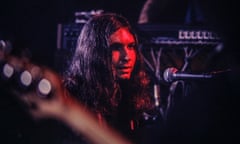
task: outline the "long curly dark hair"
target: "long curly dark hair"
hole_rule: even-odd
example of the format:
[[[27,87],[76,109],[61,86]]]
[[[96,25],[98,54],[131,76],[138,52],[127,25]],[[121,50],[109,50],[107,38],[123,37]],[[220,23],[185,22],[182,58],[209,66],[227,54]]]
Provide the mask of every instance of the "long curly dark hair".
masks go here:
[[[136,43],[138,43],[136,34],[134,32],[127,19],[120,15],[112,13],[105,13],[100,15],[95,16],[86,23],[83,27],[79,36],[76,49],[73,58],[69,67],[65,73],[65,85],[69,90],[71,94],[75,96],[83,103],[93,111],[111,115],[118,106],[122,98],[123,91],[120,83],[114,79],[111,64],[112,66],[112,51],[109,45],[108,40],[111,34],[115,32],[119,29],[123,27],[128,29],[130,33],[132,33],[135,39]],[[136,47],[137,60],[131,77],[124,85],[128,92],[124,92],[125,95],[127,93],[129,101],[131,101],[135,110],[144,110],[149,109],[152,107],[150,94],[146,92],[148,85],[149,80],[144,70],[143,64],[143,60],[140,54],[138,47]]]

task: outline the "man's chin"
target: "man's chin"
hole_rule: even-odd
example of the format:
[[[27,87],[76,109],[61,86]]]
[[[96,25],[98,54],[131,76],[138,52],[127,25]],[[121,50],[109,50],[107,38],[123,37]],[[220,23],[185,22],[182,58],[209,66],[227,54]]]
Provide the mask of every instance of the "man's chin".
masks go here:
[[[119,78],[117,79],[122,80],[129,80],[130,78],[130,74],[123,74],[117,77]]]

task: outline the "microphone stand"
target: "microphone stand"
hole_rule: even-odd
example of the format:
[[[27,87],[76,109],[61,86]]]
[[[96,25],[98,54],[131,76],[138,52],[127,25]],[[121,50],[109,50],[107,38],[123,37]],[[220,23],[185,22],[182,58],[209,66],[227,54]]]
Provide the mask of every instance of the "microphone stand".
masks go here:
[[[155,106],[159,111],[159,112],[164,120],[164,122],[167,120],[168,114],[170,110],[170,109],[174,104],[174,99],[175,101],[174,95],[178,84],[181,84],[183,89],[183,96],[187,96],[187,92],[185,92],[185,86],[186,88],[184,81],[178,81],[172,82],[170,86],[169,87],[169,93],[167,97],[167,103],[168,104],[164,105],[161,103],[160,90],[160,81],[164,80],[163,79],[160,74],[160,58],[162,53],[163,47],[160,47],[154,54],[154,51],[152,47],[150,49],[150,53],[152,61],[152,63],[143,55],[142,54],[144,61],[150,69],[154,74],[154,78],[153,93],[155,102]],[[181,71],[185,71],[188,68],[190,61],[199,51],[198,49],[191,49],[187,46],[183,48],[185,53],[184,64],[182,68],[181,67]]]
[[[176,91],[176,89],[179,83],[180,84],[182,85],[183,92],[182,90],[182,95],[184,98],[187,94],[187,87],[184,82],[185,81],[179,80],[177,81],[172,82],[169,88],[169,94],[167,98],[167,104],[165,112],[164,110],[164,114],[163,116],[165,120],[167,119],[168,115],[169,112],[172,107],[173,107],[175,99],[174,95]],[[197,49],[190,49],[190,48],[186,46],[186,47],[182,48],[184,49],[185,58],[184,59],[184,64],[180,71],[186,71],[186,70],[188,67],[190,63],[190,60],[200,51]]]
[[[161,105],[160,88],[160,82],[162,79],[160,73],[160,58],[162,53],[162,49],[164,48],[159,48],[157,52],[155,54],[153,49],[151,46],[150,51],[150,53],[152,61],[152,64],[143,54],[142,56],[144,60],[144,61],[147,65],[149,69],[150,67],[151,72],[153,72],[154,77],[153,94],[154,100],[154,104],[157,109],[159,109]],[[161,116],[162,115],[161,113],[161,109],[160,112]]]

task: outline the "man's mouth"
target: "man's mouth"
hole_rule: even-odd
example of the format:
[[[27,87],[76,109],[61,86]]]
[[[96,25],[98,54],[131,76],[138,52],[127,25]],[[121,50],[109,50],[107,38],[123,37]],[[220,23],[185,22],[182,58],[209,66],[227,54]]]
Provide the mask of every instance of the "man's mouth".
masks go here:
[[[131,66],[119,66],[118,69],[121,70],[128,70],[132,68]]]
[[[131,67],[120,67],[118,68],[119,72],[123,73],[122,74],[131,72]]]
[[[121,65],[116,68],[121,69],[125,69],[132,68],[132,66],[130,65]]]

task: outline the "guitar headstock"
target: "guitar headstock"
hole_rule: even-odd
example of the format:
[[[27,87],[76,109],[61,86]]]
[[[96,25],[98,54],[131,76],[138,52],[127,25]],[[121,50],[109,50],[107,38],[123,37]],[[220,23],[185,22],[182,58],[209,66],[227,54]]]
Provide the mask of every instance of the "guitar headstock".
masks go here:
[[[80,133],[86,136],[87,140],[92,143],[113,143],[130,144],[130,142],[126,139],[119,133],[110,127],[106,126],[100,126],[97,119],[95,115],[73,97],[70,94],[64,86],[62,85],[60,76],[52,70],[45,67],[39,66],[32,63],[28,59],[20,57],[13,56],[9,54],[10,52],[6,45],[5,41],[1,41],[0,50],[0,83],[6,83],[21,93],[21,92],[25,93],[18,98],[27,105],[27,109],[30,113],[35,119],[42,118],[54,118],[59,120],[63,122],[69,126],[73,130],[78,134]],[[52,98],[47,100],[46,98]]]
[[[0,40],[0,82],[5,83],[3,84],[8,84],[15,89],[20,92],[22,92],[35,89],[36,91],[40,97],[45,97],[45,98],[50,96],[52,91],[52,85],[51,83],[48,79],[44,78],[43,73],[42,67],[36,65],[30,62],[27,58],[23,57],[19,57],[10,55],[12,49],[12,45],[10,41],[8,41]]]

